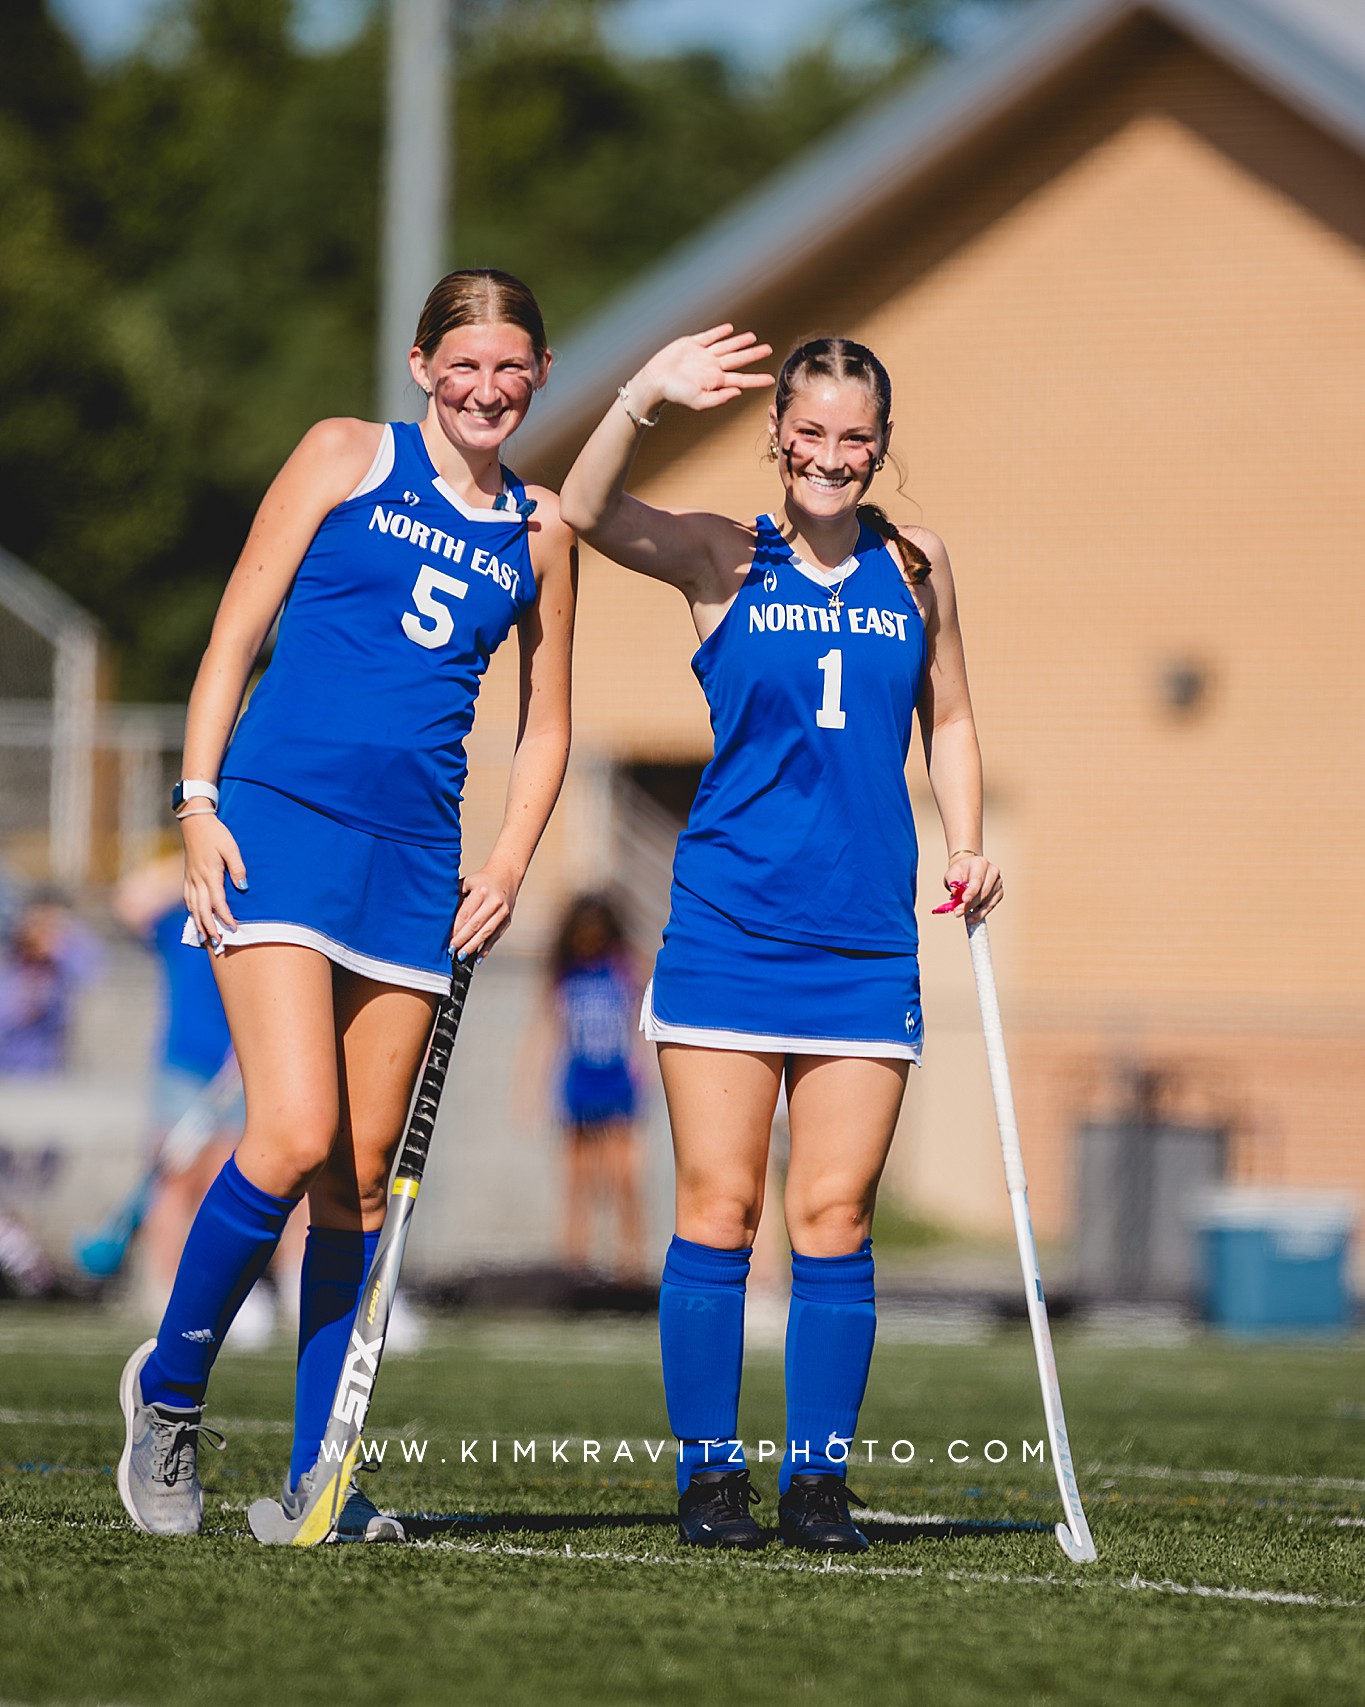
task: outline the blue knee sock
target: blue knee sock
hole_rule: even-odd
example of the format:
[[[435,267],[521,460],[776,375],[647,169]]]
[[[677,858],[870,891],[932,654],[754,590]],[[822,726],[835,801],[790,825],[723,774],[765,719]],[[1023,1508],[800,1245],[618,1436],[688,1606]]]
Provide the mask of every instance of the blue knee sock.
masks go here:
[[[872,1242],[869,1238],[857,1252],[826,1259],[792,1254],[792,1293],[786,1340],[787,1447],[779,1478],[779,1491],[786,1492],[793,1473],[834,1473],[842,1476],[856,1429],[871,1362],[876,1322]]]
[[[268,1264],[297,1200],[275,1197],[251,1183],[230,1156],[206,1194],[190,1229],[154,1351],[143,1366],[140,1385],[144,1402],[181,1406],[201,1404],[212,1365],[239,1307]]]
[[[289,1481],[293,1487],[316,1461],[346,1354],[354,1315],[381,1233],[310,1226],[301,1269],[299,1331],[294,1432]]]
[[[670,1426],[681,1445],[676,1477],[680,1494],[698,1470],[740,1468],[745,1461],[736,1441],[743,1346],[745,1288],[752,1249],[720,1250],[674,1236],[666,1256],[659,1299],[659,1320],[664,1382]]]

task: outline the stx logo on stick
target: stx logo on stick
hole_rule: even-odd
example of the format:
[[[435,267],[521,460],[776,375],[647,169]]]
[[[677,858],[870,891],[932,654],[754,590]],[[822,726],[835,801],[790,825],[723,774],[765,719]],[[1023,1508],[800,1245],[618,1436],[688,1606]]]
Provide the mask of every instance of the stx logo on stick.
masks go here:
[[[361,1425],[369,1402],[377,1369],[378,1357],[383,1344],[382,1335],[367,1343],[353,1327],[351,1341],[333,1410],[333,1416],[343,1423]]]

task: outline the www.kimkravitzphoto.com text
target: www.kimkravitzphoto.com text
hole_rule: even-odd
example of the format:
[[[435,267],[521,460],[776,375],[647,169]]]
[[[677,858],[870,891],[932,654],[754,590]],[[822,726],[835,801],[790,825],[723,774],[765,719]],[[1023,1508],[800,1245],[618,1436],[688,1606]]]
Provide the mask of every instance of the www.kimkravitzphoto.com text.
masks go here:
[[[372,1437],[361,1442],[360,1461],[389,1466],[440,1464],[561,1466],[565,1468],[631,1466],[667,1463],[680,1453],[680,1443],[670,1438],[519,1437],[499,1436],[442,1438],[397,1435]],[[814,1455],[837,1462],[902,1466],[949,1465],[968,1470],[987,1464],[1043,1465],[1047,1463],[1044,1439],[1011,1443],[997,1437],[979,1442],[961,1438],[919,1443],[909,1439],[831,1439],[818,1443],[790,1442],[792,1460],[798,1468]],[[764,1438],[751,1441],[715,1441],[704,1443],[707,1461],[717,1468],[746,1463],[774,1463],[782,1460],[789,1444]],[[331,1443],[323,1443],[322,1453],[327,1458]],[[340,1460],[340,1447],[332,1455]]]

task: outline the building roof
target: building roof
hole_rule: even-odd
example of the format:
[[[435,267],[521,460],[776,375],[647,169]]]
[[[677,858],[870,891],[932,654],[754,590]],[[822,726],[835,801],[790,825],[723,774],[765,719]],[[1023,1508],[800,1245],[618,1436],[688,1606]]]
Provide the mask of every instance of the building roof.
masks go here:
[[[665,256],[590,318],[557,356],[552,382],[518,436],[516,458],[526,467],[583,433],[605,408],[616,385],[668,339],[740,314],[778,279],[825,253],[892,201],[931,183],[958,158],[1046,97],[1125,31],[1145,20],[1165,23],[1263,87],[1313,124],[1365,156],[1365,10],[1336,0],[1039,0],[984,45],[939,68],[857,118],[785,167],[696,236]]]

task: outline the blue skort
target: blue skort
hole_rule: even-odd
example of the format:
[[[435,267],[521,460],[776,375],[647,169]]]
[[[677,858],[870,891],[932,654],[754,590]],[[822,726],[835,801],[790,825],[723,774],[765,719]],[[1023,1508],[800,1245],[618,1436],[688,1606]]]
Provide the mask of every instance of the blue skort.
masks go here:
[[[228,898],[239,928],[223,934],[227,947],[259,943],[291,943],[314,948],[338,965],[378,982],[444,994],[449,992],[451,972],[450,938],[458,905],[459,851],[389,840],[343,824],[268,786],[231,778],[222,787],[219,816],[238,842],[250,886],[244,893],[228,887]],[[191,921],[183,940],[197,941]]]
[[[920,1061],[922,1034],[918,956],[910,952],[881,953],[788,942],[753,933],[676,883],[672,892],[672,909],[642,1010],[641,1028],[650,1040],[721,1049]]]

